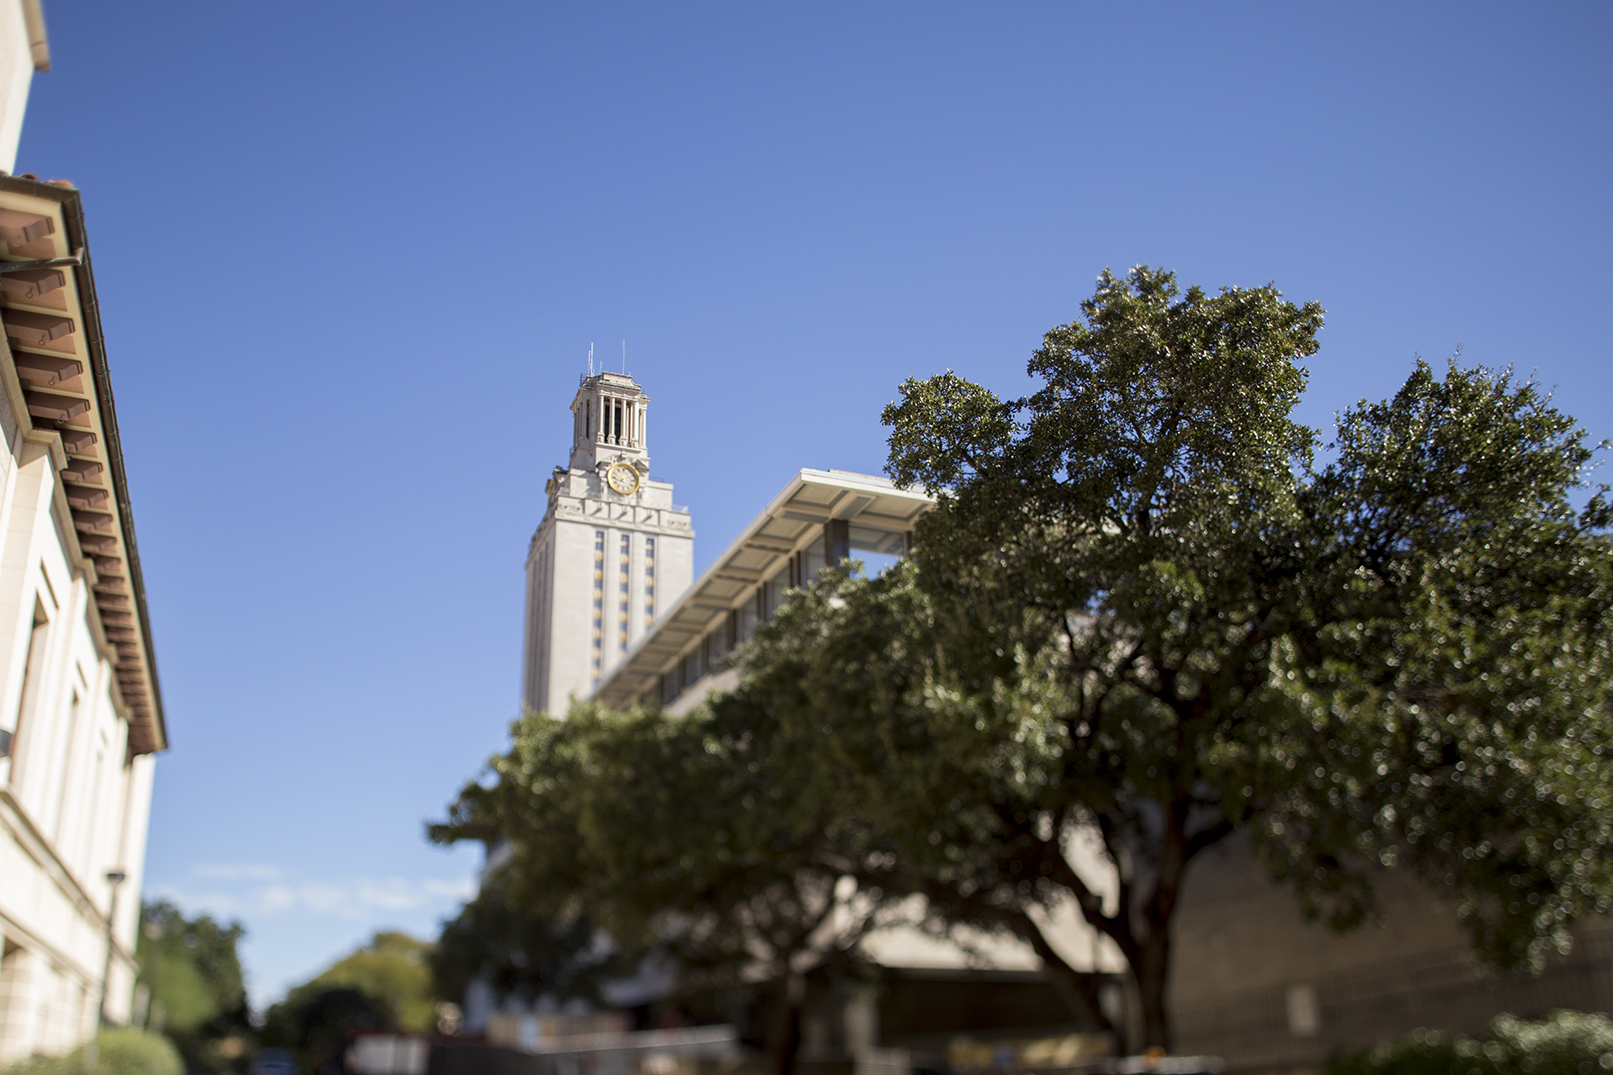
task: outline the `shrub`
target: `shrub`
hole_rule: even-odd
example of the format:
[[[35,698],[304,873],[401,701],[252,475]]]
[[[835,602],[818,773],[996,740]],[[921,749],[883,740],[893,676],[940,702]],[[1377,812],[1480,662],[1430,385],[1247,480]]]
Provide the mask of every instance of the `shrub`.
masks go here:
[[[99,1037],[98,1070],[111,1075],[182,1075],[184,1067],[178,1050],[166,1037],[133,1028],[114,1028],[103,1031]]]
[[[6,1068],[0,1075],[182,1075],[184,1068],[177,1049],[166,1037],[133,1028],[111,1028],[100,1032],[97,1041],[97,1059],[93,1067],[85,1063],[82,1048],[60,1056],[36,1056]]]
[[[1344,1051],[1329,1064],[1328,1075],[1613,1075],[1613,1021],[1603,1015],[1563,1010],[1552,1012],[1542,1021],[1530,1022],[1505,1013],[1495,1018],[1482,1039],[1420,1029],[1400,1039],[1360,1051]]]
[[[37,1055],[16,1063],[0,1071],[0,1075],[90,1075],[90,1070],[83,1062],[81,1052],[76,1050],[68,1054],[57,1056],[47,1056]]]

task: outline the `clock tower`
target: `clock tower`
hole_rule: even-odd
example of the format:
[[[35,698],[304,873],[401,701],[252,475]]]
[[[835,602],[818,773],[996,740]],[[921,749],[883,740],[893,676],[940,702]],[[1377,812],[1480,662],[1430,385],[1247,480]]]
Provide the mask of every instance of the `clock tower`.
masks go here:
[[[601,678],[692,581],[692,531],[688,508],[672,504],[672,484],[650,479],[647,440],[648,396],[634,379],[624,374],[602,373],[583,377],[570,407],[573,420],[568,465],[555,468],[546,484],[547,510],[530,544],[528,554],[522,703],[528,709],[564,716],[572,697],[587,698]]]

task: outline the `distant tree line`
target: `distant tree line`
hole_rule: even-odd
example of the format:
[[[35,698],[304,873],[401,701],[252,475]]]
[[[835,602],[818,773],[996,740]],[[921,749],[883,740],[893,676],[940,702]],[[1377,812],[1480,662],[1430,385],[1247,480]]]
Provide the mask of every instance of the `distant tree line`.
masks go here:
[[[245,928],[238,921],[222,925],[207,913],[190,918],[169,901],[160,900],[143,904],[136,953],[145,1000],[137,1014],[144,1026],[167,1036],[179,1049],[187,1070],[197,1072],[244,1072],[254,1035],[239,951]]]
[[[315,1075],[345,1070],[343,1057],[354,1033],[365,1031],[429,1034],[435,1031],[438,1018],[428,957],[433,946],[402,933],[383,931],[308,981],[290,989],[284,998],[266,1009],[259,1037],[262,1046],[288,1050],[295,1056],[300,1070]]]
[[[249,1007],[238,946],[246,931],[238,921],[222,925],[206,913],[190,918],[168,901],[144,904],[137,956],[146,999],[136,1018],[147,1030],[165,1035],[178,1049],[187,1072],[200,1073],[245,1073],[259,1048],[280,1048],[291,1052],[309,1075],[339,1070],[352,1033],[365,1030],[431,1033],[438,1023],[437,1004],[430,963],[434,946],[397,932],[382,932],[308,981],[294,987],[255,1021]]]

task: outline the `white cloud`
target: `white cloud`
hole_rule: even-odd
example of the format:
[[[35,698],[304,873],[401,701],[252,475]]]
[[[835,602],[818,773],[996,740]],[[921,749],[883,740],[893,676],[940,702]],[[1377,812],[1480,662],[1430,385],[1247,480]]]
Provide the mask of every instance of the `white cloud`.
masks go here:
[[[187,866],[182,872],[148,878],[144,898],[169,900],[191,915],[207,912],[219,921],[240,920],[248,929],[240,949],[253,1005],[261,1007],[363,944],[375,931],[397,929],[423,939],[435,938],[441,921],[453,915],[461,902],[475,895],[476,856],[461,848],[445,861],[421,865],[430,875],[319,872],[261,861],[211,862]]]
[[[293,890],[282,885],[275,885],[260,890],[258,894],[262,909],[268,912],[281,911],[295,906],[297,902],[296,894]]]
[[[356,922],[373,922],[390,915],[424,912],[446,913],[474,893],[474,881],[468,877],[452,878],[358,877],[306,878],[286,869],[267,865],[211,864],[193,867],[192,876],[206,885],[158,885],[151,888],[151,895],[169,900],[192,911],[203,911],[222,918],[259,918],[299,912]]]
[[[269,881],[285,876],[285,871],[279,867],[263,864],[204,864],[193,867],[192,871],[196,876],[208,879],[229,881],[236,880],[256,880]]]

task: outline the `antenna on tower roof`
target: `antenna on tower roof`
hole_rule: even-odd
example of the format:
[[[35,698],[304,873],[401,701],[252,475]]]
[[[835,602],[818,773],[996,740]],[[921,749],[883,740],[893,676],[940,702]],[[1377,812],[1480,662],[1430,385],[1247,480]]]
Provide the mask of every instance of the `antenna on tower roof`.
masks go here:
[[[592,377],[594,373],[594,346],[591,342],[588,357],[588,376]]]
[[[625,376],[627,372],[626,365],[626,353],[625,338],[622,341],[622,371]]]

